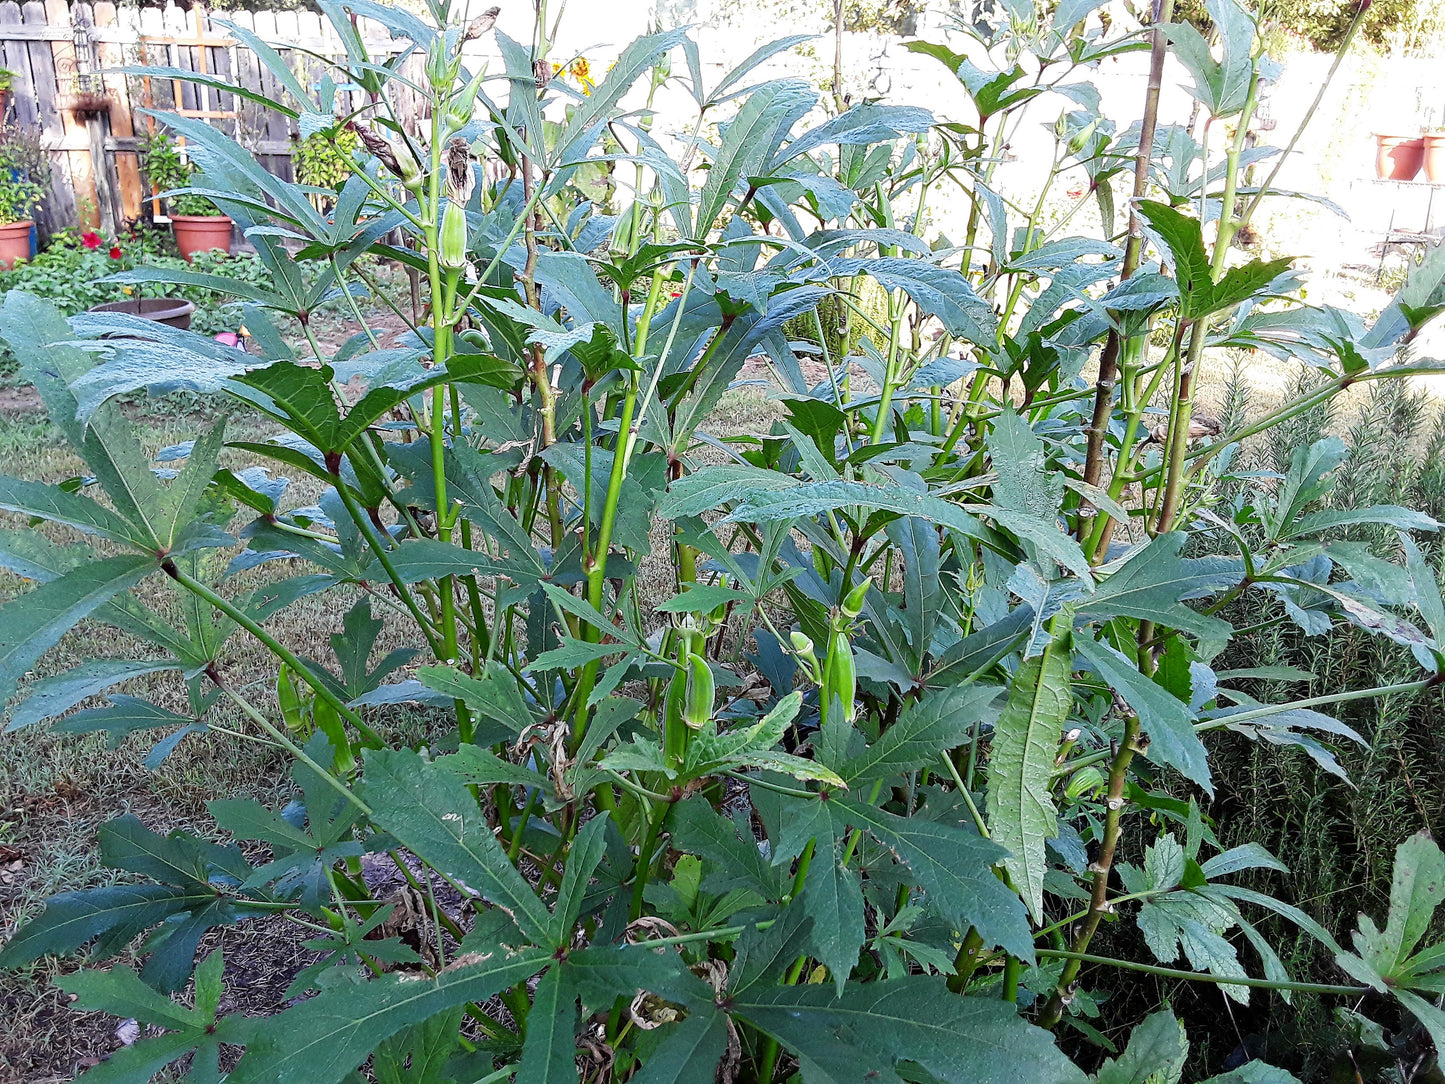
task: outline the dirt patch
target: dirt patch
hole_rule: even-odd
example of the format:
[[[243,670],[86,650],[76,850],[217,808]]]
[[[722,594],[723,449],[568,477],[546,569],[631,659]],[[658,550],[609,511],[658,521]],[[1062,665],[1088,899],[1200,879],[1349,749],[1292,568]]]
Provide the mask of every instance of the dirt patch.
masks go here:
[[[63,969],[34,975],[30,981],[0,989],[0,1018],[16,1024],[12,1034],[0,1042],[0,1084],[59,1084],[114,1054],[123,1044],[119,1032],[122,1021],[103,1012],[76,1012],[70,1005],[69,996],[53,981],[76,966],[68,960]],[[284,994],[297,973],[320,956],[301,945],[312,933],[280,916],[213,931],[203,938],[196,958],[201,959],[220,948],[226,961],[220,1014],[271,1015],[291,1004]],[[141,1028],[139,1039],[161,1034],[161,1029]],[[239,1051],[228,1049],[225,1068],[235,1061]],[[188,988],[180,997],[189,1003],[191,992]],[[136,966],[134,958],[114,961]]]
[[[43,404],[37,391],[31,385],[10,387],[0,387],[0,416],[10,416],[42,412]]]

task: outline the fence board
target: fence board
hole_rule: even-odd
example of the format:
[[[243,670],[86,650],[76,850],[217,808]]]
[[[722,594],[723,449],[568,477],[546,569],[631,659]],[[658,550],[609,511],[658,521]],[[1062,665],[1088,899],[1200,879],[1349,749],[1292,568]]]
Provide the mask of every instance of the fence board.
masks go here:
[[[122,7],[119,0],[0,0],[0,63],[14,72],[12,117],[23,125],[39,125],[52,163],[52,192],[36,216],[42,237],[74,225],[110,230],[143,214],[159,215],[161,208],[141,176],[137,154],[139,139],[157,125],[142,109],[195,114],[237,138],[271,172],[291,180],[297,138],[291,119],[232,94],[182,81],[120,75],[118,69],[131,64],[151,64],[213,74],[277,100],[289,97],[255,54],[210,19],[199,3],[186,10],[170,0],[164,6]],[[341,41],[315,12],[234,11],[225,18],[273,44],[304,85],[314,87],[325,68],[302,50],[328,57],[345,56]],[[103,72],[112,110],[90,121],[77,120],[69,108],[77,68],[75,20],[87,20],[95,68]],[[363,21],[359,30],[379,57],[395,51],[384,29]],[[337,107],[345,111],[362,103],[356,92],[339,92]]]
[[[12,84],[11,99],[14,104],[15,121],[23,126],[33,125],[36,120],[36,101],[28,49],[24,43],[11,36],[21,29],[21,14],[19,5],[11,0],[5,0],[0,6],[0,43],[3,47],[4,66],[16,74]]]
[[[115,213],[118,220],[131,220],[140,216],[143,196],[137,156],[131,151],[112,151],[107,164],[115,175]],[[110,136],[129,140],[136,135],[127,79],[118,73],[106,76],[106,85],[116,105],[106,119]],[[104,69],[118,69],[128,61],[123,46],[113,42],[98,41],[97,53]],[[121,14],[111,0],[101,0],[94,5],[97,31],[118,27]],[[128,9],[126,14],[131,15],[135,9]]]
[[[34,114],[48,142],[55,145],[66,135],[75,134],[83,136],[84,132],[63,109],[62,94],[68,87],[68,80],[63,79],[60,59],[63,49],[73,54],[73,47],[64,43],[34,42],[26,45],[35,95]],[[36,222],[44,234],[79,222],[78,203],[88,192],[93,203],[93,188],[89,185],[88,153],[77,154],[66,152],[51,155],[52,173],[51,198],[44,203]],[[23,22],[32,26],[43,25],[49,22],[46,6],[37,0],[31,0],[22,6]],[[60,21],[68,27],[69,19],[67,11]]]

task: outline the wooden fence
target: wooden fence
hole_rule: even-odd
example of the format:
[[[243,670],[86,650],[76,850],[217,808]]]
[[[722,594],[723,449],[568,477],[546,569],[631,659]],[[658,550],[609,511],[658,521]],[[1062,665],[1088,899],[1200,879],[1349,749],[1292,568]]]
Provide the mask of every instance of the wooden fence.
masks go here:
[[[197,3],[187,11],[170,2],[164,7],[120,7],[109,1],[70,4],[65,0],[0,1],[0,64],[15,73],[6,116],[23,127],[39,126],[52,166],[51,192],[36,217],[41,236],[76,225],[113,234],[128,221],[140,217],[152,193],[144,189],[137,158],[138,139],[155,124],[139,110],[150,107],[205,119],[236,137],[269,170],[289,179],[296,135],[288,118],[238,97],[184,81],[122,75],[118,68],[145,63],[215,74],[279,100],[277,83],[251,50],[240,44]],[[302,50],[330,57],[344,56],[344,49],[327,24],[314,12],[235,11],[215,16],[255,32],[261,39],[289,47],[278,49],[306,84],[318,77],[321,65]],[[379,30],[374,42],[382,55],[394,48]]]

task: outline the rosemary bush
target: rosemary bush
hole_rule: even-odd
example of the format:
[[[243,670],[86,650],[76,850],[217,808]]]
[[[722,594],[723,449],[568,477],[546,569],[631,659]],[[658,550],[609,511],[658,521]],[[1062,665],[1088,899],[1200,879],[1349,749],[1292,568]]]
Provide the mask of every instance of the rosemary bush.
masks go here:
[[[13,968],[88,944],[95,964],[145,933],[143,967],[84,968],[58,980],[82,1006],[134,1017],[163,1030],[88,1072],[89,1080],[141,1080],[192,1052],[188,1076],[240,1082],[389,1080],[934,1082],[1179,1080],[1190,1044],[1171,1011],[1148,1013],[1117,1058],[1100,1062],[1116,969],[1217,986],[1234,1002],[1310,991],[1412,1016],[1442,1041],[1440,948],[1420,945],[1445,881],[1445,855],[1423,834],[1400,843],[1384,927],[1363,916],[1348,949],[1305,910],[1240,882],[1283,863],[1256,842],[1227,846],[1194,799],[1216,788],[1209,747],[1221,733],[1340,771],[1333,747],[1360,739],[1322,707],[1433,688],[1441,671],[1445,603],[1414,538],[1438,522],[1396,503],[1331,503],[1348,450],[1329,436],[1295,443],[1281,476],[1260,477],[1237,462],[1241,440],[1287,427],[1350,386],[1439,369],[1408,346],[1445,304],[1445,256],[1433,254],[1376,321],[1299,303],[1290,261],[1231,260],[1231,241],[1269,192],[1242,179],[1270,157],[1246,141],[1259,85],[1271,70],[1247,11],[1211,0],[1220,56],[1187,24],[1110,37],[1090,23],[1090,0],[1042,13],[1020,6],[968,25],[996,67],[918,42],[961,80],[978,115],[944,120],[919,107],[867,102],[827,117],[808,83],[749,74],[798,39],[768,46],[712,86],[685,31],[641,37],[586,94],[551,78],[546,4],[526,45],[432,0],[425,19],[366,0],[321,4],[349,51],[314,97],[253,33],[231,29],[269,65],[284,97],[264,102],[311,132],[353,132],[363,148],[329,215],[201,120],[162,115],[202,171],[185,193],[211,200],[248,232],[270,280],[223,285],[194,269],[135,268],[117,280],[210,286],[239,297],[262,361],[200,336],[112,315],[63,317],[33,296],[7,295],[0,331],[95,478],[94,491],[0,478],[0,508],[56,525],[3,534],[4,564],[39,584],[0,610],[0,693],[6,694],[83,617],[151,643],[150,659],[98,659],[26,686],[9,725],[161,734],[160,758],[224,701],[293,758],[298,799],[280,810],[222,796],[209,805],[219,829],[270,854],[116,819],[100,833],[104,861],[143,880],[60,895],[14,933],[0,959]],[[1236,634],[1228,608],[1258,598],[1269,622],[1318,637],[1343,624],[1409,648],[1414,671],[1387,686],[1264,703],[1250,692],[1261,675],[1216,665]],[[279,912],[310,924],[321,959],[291,985],[307,998],[266,1020],[217,1012],[225,961],[194,956],[204,930]],[[1318,374],[1306,394],[1207,440],[1195,434],[1198,367],[1231,347],[1305,360]],[[1072,236],[991,187],[1009,133],[1035,109],[1063,104],[1043,194],[1066,174],[1084,176],[1106,236]],[[276,426],[272,440],[226,442],[224,416],[154,473],[113,398],[139,390],[220,393]],[[367,253],[403,263],[424,282],[425,318],[391,342],[366,325]],[[750,357],[771,365],[783,414],[770,434],[719,439],[708,420]],[[1153,73],[1139,124],[1117,132],[1085,77],[1099,59],[1145,46]],[[274,632],[302,596],[359,590],[326,659],[297,657]],[[1339,964],[1338,984],[1295,981],[1257,924],[1271,916],[1319,940]],[[362,874],[365,859],[394,862],[429,918],[403,942]],[[385,742],[368,716],[397,703],[442,707],[453,726],[422,748]],[[1166,50],[1184,62],[1206,122],[1196,139],[1156,115]],[[692,95],[696,118],[673,150],[652,135],[649,106],[669,78]],[[275,656],[275,703],[228,679],[231,645],[249,637]],[[664,522],[676,589],[660,606],[642,606],[636,570]],[[971,211],[960,245],[923,236],[929,201],[964,193]],[[355,309],[356,337],[331,354],[312,335],[311,314],[336,300]],[[170,672],[188,691],[184,713],[117,691],[129,677]],[[817,311],[826,300],[865,322],[853,357],[833,357]],[[782,329],[807,315],[825,357],[822,380],[808,380]],[[184,603],[174,626],[128,593],[145,577],[163,577]],[[464,68],[461,45],[494,32],[506,69],[496,78]],[[1106,920],[1136,927],[1147,955],[1100,955],[1094,940]],[[887,293],[886,313],[853,306],[838,286],[864,276]],[[392,114],[398,87],[427,99],[419,134]],[[371,57],[350,12],[388,28],[394,51]],[[385,621],[404,623],[415,646],[371,658]],[[578,178],[607,171],[617,214],[599,210]],[[1385,556],[1338,533],[1368,523],[1390,533]],[[338,119],[333,87],[353,83],[371,104]],[[235,591],[230,577],[264,565],[278,572],[262,589]],[[296,507],[288,476],[324,486],[319,504]],[[294,351],[275,326],[278,313],[300,324],[310,349]],[[1216,1082],[1292,1078],[1254,1062]],[[367,393],[343,398],[336,385],[360,375]],[[262,463],[221,467],[226,447]]]

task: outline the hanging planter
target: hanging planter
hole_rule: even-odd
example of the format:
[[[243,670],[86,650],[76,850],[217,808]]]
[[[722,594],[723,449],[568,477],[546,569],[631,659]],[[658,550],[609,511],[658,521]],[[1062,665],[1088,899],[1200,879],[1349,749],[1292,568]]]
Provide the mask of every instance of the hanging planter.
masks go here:
[[[77,120],[86,120],[108,115],[114,105],[106,91],[78,91],[70,97],[67,106]]]
[[[1376,134],[1377,149],[1376,160],[1376,173],[1380,179],[1400,181],[1412,180],[1421,168],[1424,152],[1424,139],[1418,136]]]

